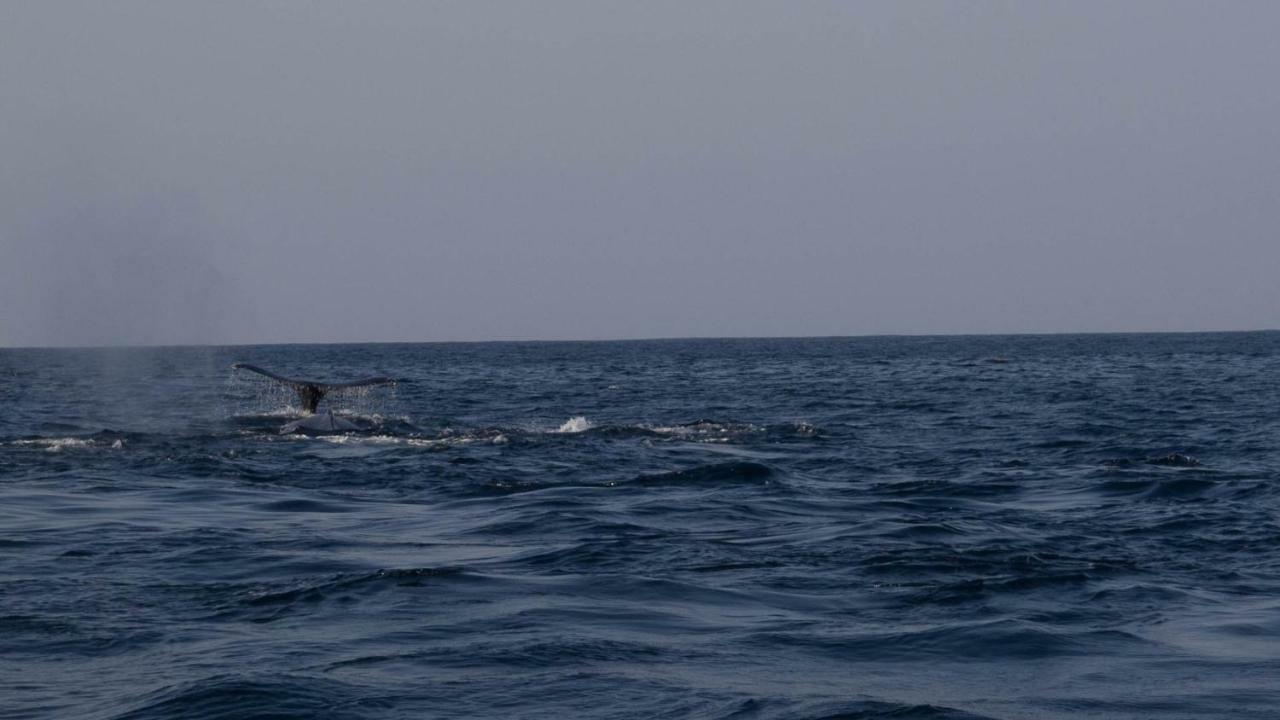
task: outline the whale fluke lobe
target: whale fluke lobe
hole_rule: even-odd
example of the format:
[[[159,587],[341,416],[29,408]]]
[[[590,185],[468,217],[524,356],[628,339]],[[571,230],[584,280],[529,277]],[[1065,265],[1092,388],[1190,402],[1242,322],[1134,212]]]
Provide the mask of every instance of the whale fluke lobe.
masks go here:
[[[292,388],[297,394],[304,410],[314,414],[319,403],[331,390],[382,385],[395,385],[397,380],[387,377],[374,377],[348,382],[333,383],[287,378],[251,364],[243,363],[233,363],[231,368],[246,370],[263,376]]]

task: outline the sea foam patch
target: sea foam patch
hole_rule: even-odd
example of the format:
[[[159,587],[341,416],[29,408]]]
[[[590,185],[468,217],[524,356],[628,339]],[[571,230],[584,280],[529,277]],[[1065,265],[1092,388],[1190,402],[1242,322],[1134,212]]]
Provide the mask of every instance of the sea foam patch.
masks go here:
[[[574,416],[564,422],[553,432],[560,434],[575,434],[585,432],[595,426],[584,416]]]
[[[5,444],[16,447],[26,447],[45,450],[51,452],[59,452],[70,449],[103,448],[120,449],[124,447],[124,442],[120,438],[110,442],[93,438],[75,437],[65,437],[63,438],[30,438],[11,441]]]

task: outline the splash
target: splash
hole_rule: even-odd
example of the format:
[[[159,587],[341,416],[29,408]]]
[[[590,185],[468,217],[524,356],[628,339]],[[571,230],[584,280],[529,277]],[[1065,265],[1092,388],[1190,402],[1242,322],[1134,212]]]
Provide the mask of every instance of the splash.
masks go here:
[[[296,392],[286,387],[255,375],[234,372],[229,375],[224,389],[225,411],[228,416],[256,415],[261,416],[295,416],[301,413]]]
[[[573,434],[585,432],[594,426],[585,416],[576,416],[569,419],[559,426],[555,433],[564,434]]]

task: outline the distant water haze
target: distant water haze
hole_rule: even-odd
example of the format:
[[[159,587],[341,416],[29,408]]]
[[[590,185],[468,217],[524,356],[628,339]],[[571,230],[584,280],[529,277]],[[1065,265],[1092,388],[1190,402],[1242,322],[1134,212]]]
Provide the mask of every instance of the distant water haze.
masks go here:
[[[1280,4],[1260,2],[832,3],[679,2],[409,3],[58,3],[5,3],[0,12],[0,345],[155,344],[1248,329],[1276,327],[1280,305],[1280,86],[1272,80],[1280,62]]]

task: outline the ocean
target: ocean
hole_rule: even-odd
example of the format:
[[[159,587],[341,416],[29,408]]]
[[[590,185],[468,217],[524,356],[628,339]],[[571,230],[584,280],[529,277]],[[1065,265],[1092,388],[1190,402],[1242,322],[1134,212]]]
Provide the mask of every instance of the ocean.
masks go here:
[[[96,719],[225,718],[1001,718],[1280,718],[1280,333],[699,340],[0,350],[0,717]],[[296,396],[264,379],[229,367],[239,360],[292,376],[339,380],[387,374],[399,384],[333,396],[321,404],[358,427],[331,435],[280,435],[299,415]]]

